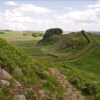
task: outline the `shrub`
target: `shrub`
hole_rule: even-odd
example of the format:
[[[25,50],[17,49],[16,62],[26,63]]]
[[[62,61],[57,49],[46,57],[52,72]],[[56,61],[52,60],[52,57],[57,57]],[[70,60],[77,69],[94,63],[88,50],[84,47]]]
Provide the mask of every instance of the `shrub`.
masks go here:
[[[40,33],[36,32],[31,34],[33,35],[31,36],[36,37],[43,36],[43,33]]]
[[[38,34],[34,34],[33,32],[32,36],[34,37],[38,37]]]
[[[71,83],[76,86],[77,86],[80,81],[78,78],[73,78],[75,79],[71,80]]]
[[[24,36],[27,36],[27,33],[23,33]]]
[[[99,94],[95,96],[94,100],[100,100],[100,94]]]
[[[87,83],[87,85],[86,83],[82,89],[82,92],[87,95],[92,95],[97,93],[97,89],[95,85],[93,84]]]

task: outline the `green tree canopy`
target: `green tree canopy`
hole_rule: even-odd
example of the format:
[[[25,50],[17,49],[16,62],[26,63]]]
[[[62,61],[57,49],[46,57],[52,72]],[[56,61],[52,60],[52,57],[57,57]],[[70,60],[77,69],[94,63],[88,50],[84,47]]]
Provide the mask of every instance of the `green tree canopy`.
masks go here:
[[[56,34],[62,34],[63,33],[62,29],[58,28],[51,28],[47,30],[46,30],[45,34],[43,38],[44,39],[50,38],[52,36]]]

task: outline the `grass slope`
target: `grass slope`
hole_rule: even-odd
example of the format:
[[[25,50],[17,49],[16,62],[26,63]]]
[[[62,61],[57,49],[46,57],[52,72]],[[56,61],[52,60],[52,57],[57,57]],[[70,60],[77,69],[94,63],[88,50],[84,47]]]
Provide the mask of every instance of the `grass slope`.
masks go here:
[[[73,32],[69,34],[55,35],[50,38],[51,39],[47,41],[45,40],[40,41],[42,42],[46,42],[46,46],[42,46],[41,49],[43,53],[47,54],[51,54],[56,56],[61,57],[67,56],[73,54],[79,50],[83,48],[88,44],[88,41],[84,35],[80,33],[82,32],[77,32],[75,33]],[[52,45],[51,43],[52,41]]]
[[[63,93],[64,92],[60,91],[61,87],[58,81],[53,77],[48,75],[48,68],[55,67],[59,68],[62,72],[64,74],[65,74],[73,85],[87,94],[89,93],[89,95],[95,97],[94,100],[100,100],[100,77],[99,79],[100,73],[100,60],[99,62],[100,56],[100,36],[98,35],[91,35],[91,37],[93,40],[94,44],[93,48],[92,48],[82,56],[82,55],[78,57],[79,59],[74,60],[71,62],[66,61],[56,62],[51,62],[43,61],[39,58],[45,58],[47,61],[50,57],[50,59],[54,59],[56,56],[59,57],[65,57],[71,55],[69,54],[74,54],[87,45],[88,43],[87,39],[81,34],[77,34],[73,33],[62,36],[61,40],[63,40],[64,37],[66,39],[64,40],[68,39],[68,44],[72,39],[72,41],[76,40],[77,42],[77,47],[75,48],[68,46],[70,47],[66,47],[65,43],[67,42],[61,42],[61,44],[58,40],[58,43],[54,43],[53,45],[48,45],[40,47],[37,47],[36,44],[41,38],[42,37],[37,37],[33,38],[32,36],[24,36],[21,33],[16,35],[17,37],[17,39],[14,35],[12,39],[9,35],[9,37],[5,36],[10,34],[6,33],[7,34],[0,34],[0,36],[4,38],[10,43],[16,47],[8,46],[8,44],[7,44],[0,49],[0,54],[3,54],[0,57],[4,59],[2,62],[0,59],[0,64],[2,64],[3,68],[5,68],[8,72],[16,66],[18,66],[25,70],[25,76],[21,77],[17,77],[12,74],[15,78],[19,80],[23,85],[24,82],[25,86],[32,84],[35,85],[35,86],[50,92],[51,94],[55,94],[59,95],[60,100],[63,98]],[[56,37],[55,35],[54,38],[54,39],[59,37],[59,40],[61,36]],[[28,56],[27,53],[28,54],[32,56],[33,57]],[[1,40],[0,45],[3,43]],[[16,49],[15,47],[19,48],[20,49]],[[32,98],[32,95],[29,97]],[[26,54],[25,54],[26,51],[27,54]],[[21,37],[22,35],[22,38],[19,37]],[[63,48],[60,47],[62,47],[63,45]],[[59,48],[60,50],[57,49]],[[27,74],[30,73],[29,75]],[[89,92],[92,91],[91,93]],[[64,48],[64,52],[63,50]],[[14,60],[14,64],[13,62]],[[9,63],[10,61],[10,65]]]
[[[24,86],[27,87],[33,86],[32,85],[36,87],[44,90],[48,92],[49,95],[57,95],[58,97],[58,98],[62,99],[63,97],[63,92],[59,90],[63,87],[59,84],[59,83],[54,77],[50,76],[47,70],[47,66],[49,67],[50,65],[50,67],[53,65],[42,61],[40,61],[35,58],[35,59],[29,56],[23,52],[18,49],[14,47],[9,45],[6,41],[0,38],[0,64],[1,68],[5,69],[8,72]],[[11,100],[11,99],[13,96],[12,95],[12,91],[8,91],[6,94],[9,94],[8,95],[6,95],[6,97],[4,92],[6,92],[2,90],[2,88],[1,86],[0,91],[3,94],[1,95],[0,96],[1,100],[7,100]],[[23,74],[22,76],[19,76],[13,73],[13,70],[17,67],[18,67],[22,68]],[[33,100],[35,98],[34,93],[28,93],[26,97],[27,97],[28,100]],[[10,96],[12,96],[12,97],[10,97],[9,96],[10,93]],[[10,98],[8,99],[8,98],[8,97]]]

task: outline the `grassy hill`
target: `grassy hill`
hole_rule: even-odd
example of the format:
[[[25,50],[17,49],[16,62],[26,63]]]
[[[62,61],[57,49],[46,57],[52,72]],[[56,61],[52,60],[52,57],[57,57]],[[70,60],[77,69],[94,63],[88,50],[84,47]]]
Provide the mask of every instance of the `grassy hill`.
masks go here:
[[[69,80],[75,85],[82,90],[84,87],[88,87],[89,88],[87,89],[92,91],[91,89],[95,90],[99,85],[100,83],[99,73],[100,65],[100,60],[99,62],[100,56],[100,36],[95,34],[89,33],[83,34],[80,32],[75,32],[77,33],[72,33],[64,35],[55,35],[51,38],[50,42],[51,41],[53,40],[52,44],[48,42],[47,45],[48,46],[42,47],[45,52],[52,54],[56,56],[56,58],[51,58],[48,60],[55,61],[61,61],[61,63],[65,64],[62,66],[65,66],[59,69],[63,71],[62,72],[68,75],[68,68],[70,72],[69,76]],[[98,95],[96,98],[96,100],[99,100],[99,94]],[[97,82],[97,87],[94,86],[95,82]],[[98,94],[100,91],[98,87]],[[76,40],[77,42],[73,41]],[[75,45],[75,47],[72,46]],[[81,74],[84,73],[83,75]],[[70,45],[71,43],[71,47]],[[69,48],[69,52],[68,50]],[[93,94],[95,94],[94,92]],[[88,83],[88,86],[87,85]]]
[[[54,41],[52,43],[46,42],[48,43],[44,46],[38,46],[36,45],[38,41],[42,39],[42,37],[34,37],[30,34],[25,35],[24,36],[22,32],[5,32],[5,34],[0,34],[0,37],[5,38],[3,39],[0,38],[0,67],[4,69],[26,88],[36,87],[35,88],[35,92],[29,91],[28,92],[26,96],[27,100],[38,100],[37,98],[39,97],[38,90],[42,90],[46,92],[47,97],[52,98],[51,100],[56,98],[58,100],[64,100],[64,93],[65,91],[61,83],[60,84],[56,77],[51,75],[49,69],[50,68],[56,68],[60,70],[63,75],[67,76],[68,79],[73,86],[74,86],[75,90],[79,90],[83,92],[83,93],[87,98],[87,100],[99,100],[100,98],[100,86],[99,88],[100,82],[100,70],[99,65],[100,67],[100,60],[99,62],[100,56],[100,36],[98,35],[92,34],[88,34],[89,38],[90,36],[90,41],[82,34],[80,32],[60,35],[55,35],[50,39]],[[5,88],[0,86],[0,100],[12,100],[14,87],[11,85],[10,89],[6,90]],[[14,70],[16,67],[21,68],[23,73],[24,74],[20,76],[14,73]],[[66,60],[66,58],[75,55],[80,53],[78,52],[82,52],[82,55],[79,56],[70,61],[71,60]],[[84,49],[84,48],[88,47],[89,43],[91,43],[91,39],[93,43],[93,47],[88,49],[87,52],[83,53]],[[61,58],[61,60],[59,63],[59,58]],[[52,60],[55,62],[50,62]]]
[[[45,43],[45,46],[41,46],[41,49],[43,53],[53,55],[59,58],[69,58],[69,56],[72,57],[70,56],[75,56],[80,54],[84,52],[90,48],[92,46],[93,42],[92,38],[92,34],[88,33],[84,34],[81,32],[73,32],[69,34],[53,35],[50,39],[46,40],[42,39],[39,43],[43,44],[44,45]],[[89,40],[88,38],[89,36]]]
[[[22,51],[21,50],[9,45],[6,41],[0,38],[0,65],[2,69],[4,69],[14,77],[18,81],[25,87],[29,87],[33,86],[37,88],[38,89],[40,89],[46,91],[48,95],[52,97],[54,94],[59,96],[57,97],[59,98],[63,98],[63,92],[60,91],[60,90],[62,87],[59,83],[54,77],[50,76],[47,70],[47,66],[49,67],[50,66],[51,68],[52,64],[47,63],[43,61],[40,61],[35,58],[33,58],[29,56]],[[2,92],[2,95],[0,95],[0,99],[3,100],[11,100],[11,99],[13,96],[13,91],[7,91],[6,94],[7,94],[5,97],[5,91],[1,86],[0,91],[1,94]],[[27,96],[26,94],[27,100],[33,100],[32,98],[36,99],[35,98],[37,97],[37,94],[28,92]],[[23,75],[20,76],[14,73],[13,72],[16,67],[18,67],[22,69]]]

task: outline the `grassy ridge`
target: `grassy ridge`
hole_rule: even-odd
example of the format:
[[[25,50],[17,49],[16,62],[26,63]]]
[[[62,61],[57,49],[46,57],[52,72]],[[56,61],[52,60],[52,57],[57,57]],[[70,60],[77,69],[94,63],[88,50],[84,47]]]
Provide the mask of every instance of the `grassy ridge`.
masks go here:
[[[95,36],[89,33],[87,34],[83,34],[87,40],[88,41],[88,45],[86,46],[82,49],[78,51],[71,56],[67,56],[67,58],[61,58],[63,59],[57,58],[51,59],[51,61],[57,61],[61,60],[63,64],[64,63],[66,63],[62,66],[64,67],[60,67],[60,71],[61,69],[63,74],[64,73],[68,76],[69,74],[69,79],[72,83],[73,84],[77,87],[83,91],[83,88],[87,87],[87,90],[85,90],[85,92],[88,91],[89,92],[89,90],[93,92],[89,93],[93,95],[95,96],[95,92],[97,94],[95,98],[97,100],[99,100],[100,98],[100,87],[99,89],[100,81],[99,75],[100,71],[99,73],[100,69],[99,67],[100,65],[100,60],[99,62],[100,56],[99,57],[100,53],[99,51],[100,51],[99,45],[97,48],[97,44],[98,44],[100,40],[99,36]],[[76,61],[68,62],[63,62],[66,60],[70,60],[72,59],[76,59]],[[52,49],[50,50],[51,54],[52,54]],[[46,49],[45,49],[45,50],[49,51]],[[79,59],[76,58],[81,58]]]
[[[87,46],[86,46],[82,49],[76,53],[72,55],[71,55],[65,59],[65,58],[63,59],[68,60],[74,59],[80,56],[86,52],[90,49],[91,49],[94,43],[93,42],[93,41],[87,33],[83,33],[83,34],[86,38],[88,42],[89,42]],[[61,60],[63,60],[62,58]]]
[[[18,48],[20,49],[16,49],[14,46],[9,46],[5,41],[6,45],[5,47],[2,41],[0,43],[1,44],[3,45],[0,50],[0,54],[2,55],[0,59],[3,58],[4,60],[2,61],[0,60],[0,64],[2,64],[2,67],[6,69],[8,72],[12,71],[13,73],[13,68],[14,70],[15,66],[18,66],[22,68],[24,72],[24,76],[20,77],[14,76],[12,72],[12,74],[17,80],[26,86],[34,85],[35,86],[39,88],[44,90],[49,91],[50,94],[55,94],[59,95],[60,100],[63,99],[63,92],[59,90],[63,89],[62,88],[58,81],[53,77],[49,75],[48,70],[49,67],[55,67],[59,68],[62,72],[64,74],[69,77],[70,82],[78,88],[78,89],[83,90],[86,86],[88,90],[92,90],[93,91],[92,94],[96,99],[94,100],[100,100],[100,87],[99,89],[100,81],[100,77],[99,79],[100,73],[100,60],[99,62],[100,56],[100,47],[96,44],[99,44],[100,40],[99,36],[89,34],[89,35],[93,41],[94,45],[93,48],[92,48],[82,55],[79,56],[80,59],[74,58],[77,60],[70,62],[63,61],[59,62],[51,62],[43,61],[39,58],[44,58],[44,56],[46,60],[49,59],[53,59],[60,56],[61,57],[65,57],[73,53],[74,55],[75,51],[71,51],[71,47],[68,52],[66,47],[66,51],[62,52],[58,51],[55,51],[56,47],[50,46],[37,47],[36,45],[37,41],[41,39],[41,37],[35,37],[35,38],[31,36],[25,36],[21,35],[23,37],[21,38],[20,38],[20,34],[18,35],[17,33],[17,39],[15,36],[14,38],[10,40],[10,37],[5,37],[7,34],[4,35],[0,35],[1,37],[6,38],[7,41]],[[70,35],[66,35],[66,37],[69,36],[70,38],[78,40],[81,44],[80,43],[81,47],[79,45],[79,48],[76,48],[76,52],[82,48],[88,44],[87,40],[81,34],[81,38],[78,34],[79,37],[77,37],[77,34],[68,34]],[[32,95],[27,97],[28,99],[30,98],[34,98],[32,97],[33,93]],[[32,55],[32,57],[28,56],[31,55]],[[55,46],[59,47],[58,45]],[[94,93],[95,91],[96,93],[96,94]],[[83,41],[82,39],[83,37]],[[87,85],[88,83],[88,87]]]
[[[33,85],[38,88],[42,89],[46,91],[49,91],[47,92],[51,95],[54,95],[55,93],[60,96],[59,97],[59,98],[63,98],[63,92],[61,92],[58,90],[62,88],[61,86],[54,77],[50,76],[48,72],[47,71],[47,66],[52,66],[52,64],[47,63],[43,61],[37,60],[35,57],[35,59],[29,56],[23,52],[18,49],[17,49],[14,47],[9,45],[5,40],[1,39],[0,40],[0,64],[1,68],[5,69],[8,72],[22,84],[23,86],[28,87],[32,85]],[[23,68],[22,69],[23,73],[22,77],[21,75],[20,77],[14,74],[13,75],[13,70],[17,67]],[[8,100],[8,95],[6,98],[3,94],[2,97],[3,98],[4,96],[4,100]],[[33,96],[31,94],[28,98],[27,96],[28,100]],[[13,92],[9,91],[10,94]],[[3,92],[1,88],[0,89]]]
[[[56,59],[55,57],[54,60],[52,58],[52,61],[60,61],[67,60],[71,60],[69,61],[76,59],[82,55],[84,55],[84,53],[88,52],[91,48],[92,50],[92,48],[94,44],[94,42],[92,38],[91,37],[90,33],[84,33],[80,32],[76,34],[83,35],[83,37],[85,37],[88,42],[88,44],[84,46],[82,47],[84,48],[78,49],[80,50],[76,49],[77,51],[76,53],[74,50],[74,53],[73,51],[71,55],[68,51],[67,55],[66,52],[62,54],[65,56],[59,57],[59,55]],[[60,48],[62,50],[68,48],[67,45],[66,45],[65,44],[67,43],[65,42],[63,42],[61,38],[60,42],[58,42],[58,45],[62,46],[63,45],[64,46],[65,45],[65,46],[66,47],[63,47],[64,48],[57,46],[59,47],[58,50]],[[50,53],[47,49],[48,48],[47,46],[45,51],[47,50],[48,52],[49,53],[54,54],[56,56],[58,55],[53,53],[54,50],[52,50],[56,47],[58,47],[55,45],[51,46],[53,45],[49,46],[50,47],[51,47],[50,49],[49,47]],[[71,43],[72,47],[73,45],[76,46],[79,44],[77,42],[77,45],[76,45],[73,43]],[[66,37],[66,39],[64,41],[68,39]],[[71,51],[71,47],[69,50]],[[70,44],[68,41],[67,41],[69,44]],[[79,47],[74,47],[77,48]],[[62,37],[61,35],[60,37]],[[53,49],[51,49],[52,47]],[[74,34],[75,34],[75,33],[74,32]],[[71,36],[71,38],[72,38],[72,37]],[[59,40],[59,39],[58,38],[58,40]],[[70,40],[70,42],[71,42],[71,41]],[[61,44],[60,43],[61,41]],[[82,44],[81,43],[81,45],[82,45]],[[43,49],[44,49],[44,48],[43,47]],[[73,49],[74,49],[74,48],[73,47]],[[60,53],[59,52],[59,54],[60,54]],[[69,54],[68,55],[68,53],[69,53]]]
[[[72,55],[76,53],[81,49],[87,45],[88,43],[87,39],[80,33],[69,33],[71,34],[56,35],[53,36],[50,41],[54,41],[52,45],[49,44],[49,42],[47,42],[48,45],[47,46],[43,46],[41,47],[41,51],[46,54],[49,54],[54,55],[59,57],[57,58],[64,58],[71,55],[72,53]]]

